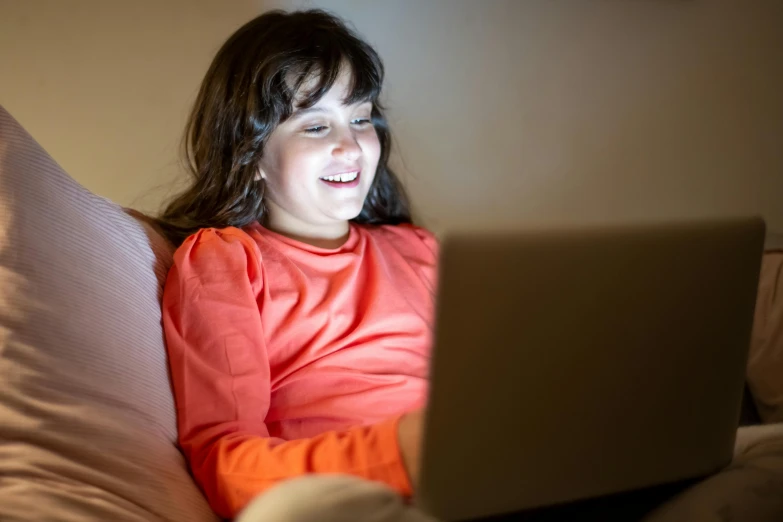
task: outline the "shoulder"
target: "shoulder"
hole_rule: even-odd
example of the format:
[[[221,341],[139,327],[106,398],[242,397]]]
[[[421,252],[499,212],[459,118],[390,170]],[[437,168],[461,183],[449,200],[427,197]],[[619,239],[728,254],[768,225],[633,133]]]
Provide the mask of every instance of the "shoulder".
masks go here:
[[[366,226],[364,230],[378,243],[385,244],[401,252],[403,255],[429,259],[434,263],[437,259],[439,247],[437,239],[434,234],[425,228],[409,224],[396,225]]]
[[[225,228],[208,228],[202,229],[187,238],[174,253],[174,265],[183,276],[192,275],[206,275],[230,271],[242,270],[255,277],[260,269],[261,256],[257,243],[247,231],[234,227]]]
[[[371,237],[366,241],[373,246],[378,256],[382,259],[387,276],[391,278],[402,288],[408,288],[413,273],[417,282],[422,284],[430,294],[434,294],[437,284],[438,252],[439,254],[437,238],[429,231],[423,228],[407,224],[398,225],[368,226],[363,232]]]

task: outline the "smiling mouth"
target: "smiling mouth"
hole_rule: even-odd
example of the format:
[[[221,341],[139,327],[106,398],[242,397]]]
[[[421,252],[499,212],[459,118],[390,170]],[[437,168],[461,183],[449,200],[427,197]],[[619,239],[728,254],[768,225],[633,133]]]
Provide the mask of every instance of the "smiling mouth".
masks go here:
[[[330,176],[326,176],[319,178],[327,182],[344,183],[349,183],[357,179],[359,175],[359,171],[344,173]]]
[[[350,188],[358,186],[360,178],[361,171],[355,171],[321,177],[320,180],[332,188]]]

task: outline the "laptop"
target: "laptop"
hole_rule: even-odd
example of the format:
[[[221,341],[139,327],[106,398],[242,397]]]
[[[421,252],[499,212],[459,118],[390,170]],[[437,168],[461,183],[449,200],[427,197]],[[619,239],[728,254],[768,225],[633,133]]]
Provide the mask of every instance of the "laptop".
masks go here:
[[[710,475],[730,463],[738,422],[765,230],[764,222],[756,217],[718,220],[495,233],[461,233],[443,238],[429,404],[425,423],[421,467],[416,503],[425,511],[443,521],[467,520],[558,505]]]

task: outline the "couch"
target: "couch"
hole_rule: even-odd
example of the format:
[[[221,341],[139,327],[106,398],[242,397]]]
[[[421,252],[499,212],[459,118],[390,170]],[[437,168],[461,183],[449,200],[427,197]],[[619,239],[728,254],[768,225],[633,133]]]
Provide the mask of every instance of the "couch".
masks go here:
[[[161,292],[173,248],[157,231],[152,220],[89,192],[69,177],[6,110],[0,109],[0,383],[0,521],[42,520],[83,521],[89,520],[210,522],[217,519],[192,480],[176,444],[176,411],[170,390],[160,317]],[[740,429],[735,460],[727,470],[686,491],[651,515],[650,520],[783,520],[783,429],[783,378],[783,253],[770,252],[765,258],[748,372],[749,402],[760,425]]]

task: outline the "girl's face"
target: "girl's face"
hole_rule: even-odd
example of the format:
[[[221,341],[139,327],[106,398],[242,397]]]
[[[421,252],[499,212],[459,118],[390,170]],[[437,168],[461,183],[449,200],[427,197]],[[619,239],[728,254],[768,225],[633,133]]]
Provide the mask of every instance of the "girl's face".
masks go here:
[[[292,116],[275,129],[266,143],[262,161],[259,166],[259,173],[266,183],[266,227],[281,233],[302,239],[339,239],[347,234],[349,221],[360,213],[374,177],[380,154],[380,142],[371,121],[372,102],[345,105],[351,78],[348,73],[340,75],[330,90],[312,108],[295,110]]]

